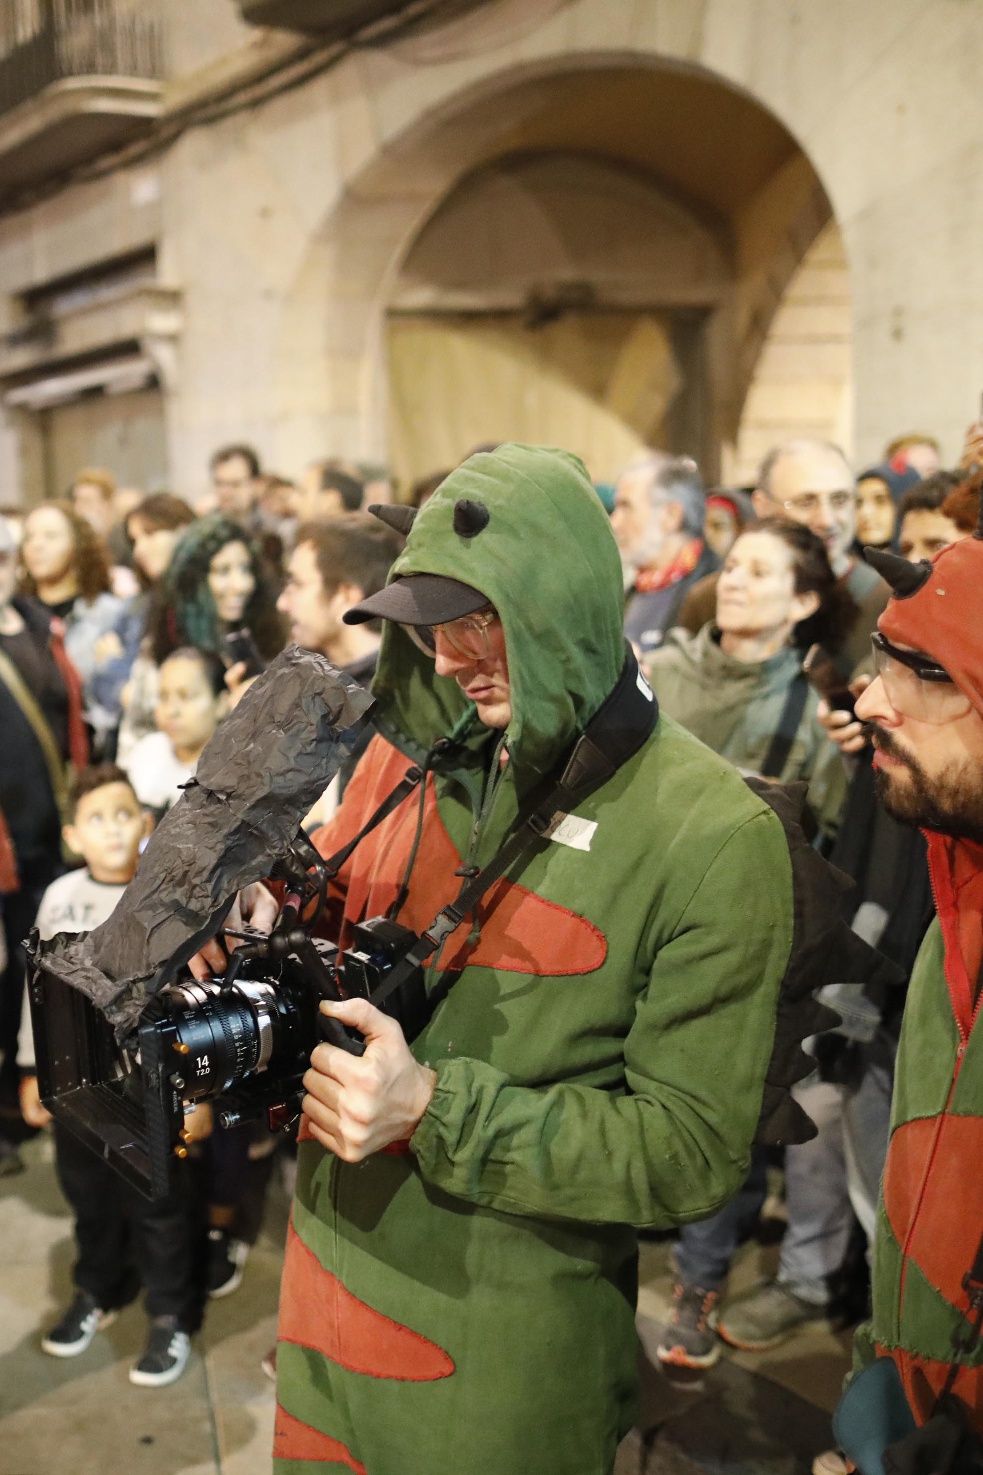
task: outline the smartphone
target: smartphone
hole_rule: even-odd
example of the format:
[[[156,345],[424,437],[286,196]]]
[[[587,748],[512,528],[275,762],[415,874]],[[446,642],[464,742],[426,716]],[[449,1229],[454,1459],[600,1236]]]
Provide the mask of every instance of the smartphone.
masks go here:
[[[810,647],[804,659],[802,669],[810,684],[827,703],[831,710],[846,711],[855,716],[856,699],[850,691],[832,654],[818,643]]]
[[[231,666],[241,662],[245,664],[244,679],[258,676],[265,668],[265,664],[248,629],[243,628],[229,633],[224,637],[224,644],[228,665]]]

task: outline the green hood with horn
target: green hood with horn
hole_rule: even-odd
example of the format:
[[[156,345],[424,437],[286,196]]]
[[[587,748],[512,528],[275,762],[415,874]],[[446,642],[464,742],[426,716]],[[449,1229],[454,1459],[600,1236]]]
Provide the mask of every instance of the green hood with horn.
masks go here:
[[[622,576],[618,552],[606,514],[581,461],[564,451],[507,443],[492,452],[474,454],[443,482],[416,518],[404,549],[393,566],[389,581],[420,572],[448,576],[478,588],[496,609],[504,627],[511,685],[512,719],[507,731],[507,747],[518,770],[530,778],[548,771],[568,748],[616,683],[624,661]],[[374,690],[379,702],[376,726],[401,748],[417,758],[474,710],[453,679],[438,676],[433,665],[399,627],[386,622]],[[487,523],[471,536],[455,530],[455,510],[463,500],[487,511]],[[469,523],[459,512],[458,527]]]

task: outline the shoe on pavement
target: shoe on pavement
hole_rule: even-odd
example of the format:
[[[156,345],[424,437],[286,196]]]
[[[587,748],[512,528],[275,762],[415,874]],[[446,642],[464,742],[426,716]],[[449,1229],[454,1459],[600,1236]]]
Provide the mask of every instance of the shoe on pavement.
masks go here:
[[[244,1267],[249,1251],[249,1246],[223,1229],[213,1228],[208,1230],[208,1254],[207,1287],[208,1295],[213,1298],[226,1296],[234,1292],[242,1282]]]
[[[821,1453],[814,1458],[811,1468],[812,1475],[849,1475],[855,1468],[841,1451],[837,1449],[830,1449]]]
[[[750,1292],[729,1304],[720,1317],[717,1329],[720,1337],[734,1348],[747,1351],[763,1351],[779,1345],[798,1328],[812,1322],[826,1320],[826,1307],[803,1299],[782,1283],[772,1280],[763,1283]]]
[[[673,1288],[673,1311],[663,1331],[662,1339],[657,1348],[657,1357],[661,1363],[675,1367],[703,1369],[713,1366],[719,1358],[720,1348],[715,1331],[720,1297],[719,1291],[710,1291],[677,1282]]]
[[[41,1340],[41,1348],[50,1355],[65,1358],[78,1356],[90,1346],[97,1331],[109,1325],[115,1320],[116,1312],[104,1310],[90,1293],[80,1289],[71,1304],[53,1327]]]
[[[184,1372],[190,1353],[190,1337],[179,1328],[177,1316],[158,1316],[151,1321],[147,1343],[139,1360],[129,1371],[130,1383],[146,1387],[161,1387],[175,1382]]]

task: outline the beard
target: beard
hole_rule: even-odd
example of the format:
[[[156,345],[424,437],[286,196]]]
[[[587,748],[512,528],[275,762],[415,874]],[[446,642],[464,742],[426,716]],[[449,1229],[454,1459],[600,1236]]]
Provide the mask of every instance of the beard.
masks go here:
[[[876,723],[864,724],[868,735],[876,737],[878,749],[902,761],[907,771],[906,782],[899,781],[897,769],[876,768],[874,775],[876,793],[888,814],[898,822],[931,830],[955,838],[983,844],[983,785],[978,764],[971,759],[951,763],[937,775],[931,777],[912,754]]]

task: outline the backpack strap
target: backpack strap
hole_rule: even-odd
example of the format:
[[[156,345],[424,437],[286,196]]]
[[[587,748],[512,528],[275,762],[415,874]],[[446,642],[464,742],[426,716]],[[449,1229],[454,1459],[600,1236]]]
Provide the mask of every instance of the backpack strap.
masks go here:
[[[830,865],[808,841],[802,826],[806,784],[783,785],[749,775],[744,781],[772,810],[783,826],[791,864],[793,892],[793,938],[786,969],[780,984],[772,1052],[766,1072],[761,1111],[755,1140],[763,1146],[805,1142],[818,1135],[815,1126],[791,1095],[791,1087],[815,1069],[815,1059],[804,1051],[802,1042],[839,1024],[839,1016],[816,999],[814,992],[829,983],[847,981],[888,985],[903,982],[901,970],[852,932],[843,914],[843,895],[852,889],[850,878]]]
[[[38,702],[26,684],[16,666],[4,650],[0,649],[0,679],[6,686],[32,730],[43,756],[54,800],[60,817],[64,821],[67,810],[67,783],[65,767],[51,728]]]
[[[790,684],[779,720],[760,768],[761,776],[768,778],[779,779],[785,768],[795,739],[801,725],[809,690],[809,684],[803,672],[799,671]]]

